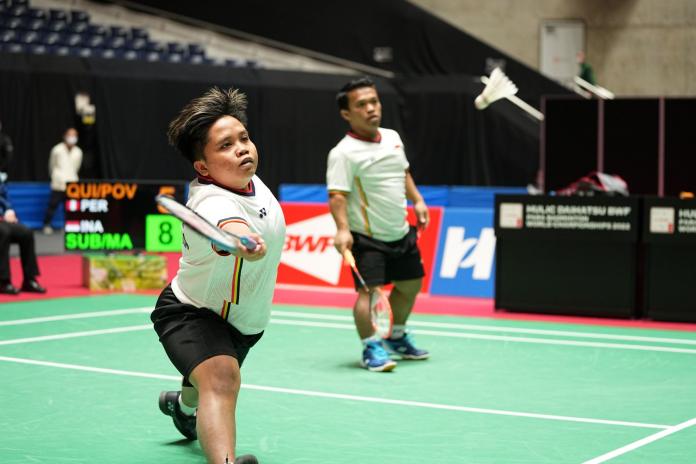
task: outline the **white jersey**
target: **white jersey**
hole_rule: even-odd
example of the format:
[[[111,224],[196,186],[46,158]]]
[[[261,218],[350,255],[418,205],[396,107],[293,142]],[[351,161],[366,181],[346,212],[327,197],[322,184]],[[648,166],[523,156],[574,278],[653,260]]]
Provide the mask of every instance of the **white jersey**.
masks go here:
[[[329,153],[327,171],[327,187],[329,191],[339,191],[348,192],[347,201],[348,222],[351,230],[384,241],[397,241],[407,234],[409,227],[406,217],[406,171],[409,165],[405,155],[403,143],[398,133],[394,130],[379,128],[379,138],[375,141],[365,140],[349,132]]]
[[[171,284],[173,292],[180,301],[201,308],[207,308],[219,314],[243,334],[256,334],[264,330],[268,324],[279,262],[285,239],[285,221],[280,205],[271,192],[259,178],[254,175],[247,189],[241,191],[229,189],[215,184],[209,179],[199,177],[190,184],[188,206],[210,222],[221,227],[233,222],[243,223],[264,239],[268,250],[265,257],[257,261],[250,262],[225,252],[215,250],[210,241],[202,237],[184,225],[183,230],[183,248],[178,271]]]
[[[65,143],[61,142],[54,146],[50,152],[49,161],[49,173],[51,180],[51,189],[55,191],[66,191],[66,182],[73,182],[78,180],[78,172],[82,163],[83,151],[77,146],[73,146],[70,150]]]

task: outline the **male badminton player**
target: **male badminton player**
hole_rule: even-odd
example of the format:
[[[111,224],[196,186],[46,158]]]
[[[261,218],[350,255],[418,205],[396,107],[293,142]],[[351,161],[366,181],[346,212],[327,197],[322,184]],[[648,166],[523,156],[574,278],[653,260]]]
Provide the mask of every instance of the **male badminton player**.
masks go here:
[[[418,222],[418,227],[425,228],[429,221],[428,209],[411,176],[402,140],[396,131],[380,127],[382,109],[375,83],[365,77],[348,82],[338,93],[336,97],[340,115],[350,126],[350,130],[328,154],[327,185],[329,193],[329,206],[337,227],[334,245],[342,256],[345,249],[351,249],[359,271],[370,288],[390,283],[394,284],[389,300],[393,310],[394,324],[390,338],[383,340],[376,335],[371,321],[369,293],[356,283],[358,294],[353,310],[356,327],[363,346],[361,364],[370,371],[391,371],[396,365],[384,347],[405,359],[427,359],[429,352],[416,347],[406,329],[406,324],[421,286],[424,272],[417,243],[417,230],[406,222],[407,199],[412,200]]]
[[[240,464],[257,463],[256,457],[248,455],[235,458],[235,408],[241,383],[240,368],[249,350],[261,337],[270,317],[271,302],[285,233],[284,215],[276,198],[256,175],[258,155],[247,130],[246,96],[238,90],[214,88],[187,104],[170,124],[168,134],[169,141],[194,167],[198,177],[191,182],[187,206],[212,223],[229,232],[253,238],[258,245],[251,251],[240,245],[233,251],[218,249],[207,239],[184,225],[182,255],[176,277],[161,293],[151,316],[155,330],[169,358],[183,377],[181,391],[162,392],[158,403],[163,413],[172,417],[175,426],[188,439],[198,439],[209,464],[235,463]]]

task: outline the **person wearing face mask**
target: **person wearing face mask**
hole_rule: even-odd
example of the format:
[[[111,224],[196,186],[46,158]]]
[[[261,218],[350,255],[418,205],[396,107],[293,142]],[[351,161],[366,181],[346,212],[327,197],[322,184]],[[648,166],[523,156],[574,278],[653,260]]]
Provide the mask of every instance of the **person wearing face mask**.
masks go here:
[[[69,128],[64,133],[63,140],[52,148],[49,159],[49,172],[51,180],[51,193],[48,205],[43,222],[43,232],[46,234],[52,234],[51,222],[57,206],[63,202],[65,198],[66,183],[79,180],[78,174],[82,161],[83,155],[82,150],[77,146],[78,140],[78,134],[75,128]]]

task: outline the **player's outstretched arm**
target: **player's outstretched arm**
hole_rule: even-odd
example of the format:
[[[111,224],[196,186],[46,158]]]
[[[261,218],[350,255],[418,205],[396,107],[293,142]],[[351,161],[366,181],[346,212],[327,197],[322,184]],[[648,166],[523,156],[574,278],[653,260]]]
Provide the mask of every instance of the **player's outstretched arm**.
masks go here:
[[[223,230],[233,233],[239,236],[246,236],[256,241],[257,245],[253,250],[249,250],[239,242],[237,249],[232,253],[235,255],[249,261],[256,261],[261,259],[266,255],[267,249],[265,242],[261,236],[252,232],[246,224],[238,223],[232,223],[224,226]]]

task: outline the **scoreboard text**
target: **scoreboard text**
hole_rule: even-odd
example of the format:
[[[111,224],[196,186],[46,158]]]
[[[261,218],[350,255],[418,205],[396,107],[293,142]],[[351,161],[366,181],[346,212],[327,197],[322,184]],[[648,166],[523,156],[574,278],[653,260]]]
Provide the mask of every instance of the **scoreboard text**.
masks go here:
[[[179,251],[181,247],[181,223],[156,204],[154,199],[157,194],[170,194],[179,201],[185,202],[186,182],[140,181],[79,181],[67,184],[65,207],[65,249],[71,251],[117,251],[142,250],[155,252],[164,251]]]

